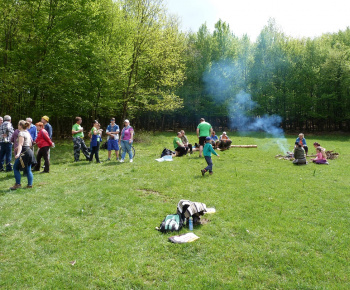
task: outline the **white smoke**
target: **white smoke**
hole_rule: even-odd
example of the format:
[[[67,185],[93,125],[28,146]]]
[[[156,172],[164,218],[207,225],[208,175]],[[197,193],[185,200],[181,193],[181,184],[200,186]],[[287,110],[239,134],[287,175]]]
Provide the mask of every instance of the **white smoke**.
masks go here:
[[[214,97],[219,102],[225,102],[228,104],[231,129],[235,129],[239,132],[246,135],[250,132],[264,132],[274,138],[276,143],[283,154],[288,150],[288,143],[283,130],[280,126],[282,122],[282,118],[277,115],[272,115],[254,116],[254,110],[259,106],[256,102],[252,100],[251,95],[242,90],[234,97],[232,97],[232,92],[238,85],[236,80],[239,73],[237,71],[237,67],[234,63],[228,64],[224,62],[220,62],[212,65],[211,69],[206,72],[203,77],[208,93]]]

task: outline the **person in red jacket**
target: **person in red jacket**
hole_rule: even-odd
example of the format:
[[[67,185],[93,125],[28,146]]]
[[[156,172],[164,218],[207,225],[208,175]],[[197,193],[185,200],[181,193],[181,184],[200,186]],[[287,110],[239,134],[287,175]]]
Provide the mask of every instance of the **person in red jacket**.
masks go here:
[[[41,122],[37,122],[36,125],[38,133],[37,136],[36,143],[39,149],[37,156],[37,163],[33,169],[33,171],[40,171],[41,162],[41,158],[44,157],[44,163],[45,161],[44,166],[45,164],[44,171],[40,173],[49,173],[49,167],[50,163],[49,162],[49,158],[48,154],[50,147],[53,147],[54,145],[49,136],[48,132],[44,129],[44,124]]]

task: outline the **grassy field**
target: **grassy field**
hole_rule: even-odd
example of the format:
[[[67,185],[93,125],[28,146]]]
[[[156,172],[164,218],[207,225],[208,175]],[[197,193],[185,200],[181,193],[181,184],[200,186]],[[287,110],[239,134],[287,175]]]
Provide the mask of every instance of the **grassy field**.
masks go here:
[[[335,289],[348,289],[350,285],[350,215],[349,211],[350,193],[349,163],[350,155],[349,136],[306,136],[311,154],[315,151],[311,144],[316,140],[328,150],[334,150],[341,155],[327,165],[309,164],[305,166],[295,166],[289,161],[275,159],[275,155],[280,153],[276,140],[260,135],[242,137],[232,135],[233,144],[258,144],[258,149],[233,148],[220,153],[220,158],[213,156],[214,175],[202,177],[200,171],[205,165],[205,160],[198,157],[198,153],[161,163],[155,162],[164,147],[172,149],[173,133],[140,133],[135,144],[136,156],[133,163],[118,163],[114,161],[90,164],[85,161],[73,163],[73,144],[69,142],[56,142],[56,148],[52,149],[50,174],[34,173],[34,189],[8,190],[14,183],[13,173],[0,173],[0,287],[6,289],[47,288],[118,288],[122,289],[161,288],[218,289],[222,288]],[[167,239],[175,233],[162,234],[155,230],[167,214],[175,213],[179,199],[203,202],[209,207],[216,207],[217,213],[204,216],[208,223],[194,228],[194,232],[201,239],[189,244],[171,244]],[[297,136],[287,136],[290,151]],[[100,150],[102,162],[106,160],[108,152]],[[187,135],[192,143],[196,140],[194,135]],[[186,233],[188,229],[182,229],[180,233]]]

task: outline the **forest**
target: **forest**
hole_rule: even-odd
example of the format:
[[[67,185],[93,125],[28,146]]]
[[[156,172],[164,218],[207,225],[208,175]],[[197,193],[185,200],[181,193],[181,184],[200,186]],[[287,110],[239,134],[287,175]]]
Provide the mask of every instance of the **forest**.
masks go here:
[[[327,33],[315,38],[295,38],[285,35],[273,18],[269,20],[256,40],[252,41],[248,36],[236,37],[227,23],[219,19],[213,28],[204,24],[196,31],[181,31],[178,17],[167,12],[166,2],[159,0],[0,0],[0,115],[10,114],[15,121],[30,116],[35,121],[48,114],[56,137],[68,136],[75,117],[80,115],[87,124],[96,119],[106,125],[112,116],[116,118],[118,124],[127,117],[136,129],[153,131],[170,130],[181,128],[193,130],[202,116],[215,127],[233,130],[245,130],[253,120],[258,120],[268,116],[278,117],[279,126],[286,131],[350,131],[350,28],[333,34]]]

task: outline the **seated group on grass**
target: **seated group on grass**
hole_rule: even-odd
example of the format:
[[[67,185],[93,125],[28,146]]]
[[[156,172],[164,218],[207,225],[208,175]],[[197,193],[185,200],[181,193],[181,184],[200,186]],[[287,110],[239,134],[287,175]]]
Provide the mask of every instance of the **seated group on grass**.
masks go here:
[[[295,160],[293,162],[294,164],[299,165],[307,164],[306,159],[306,157],[308,153],[308,149],[305,138],[303,133],[300,133],[297,139],[296,140],[294,150],[294,156]],[[310,160],[313,162],[317,164],[329,164],[327,161],[327,157],[325,148],[322,148],[319,143],[315,142],[313,145],[316,150],[316,158]]]
[[[178,132],[176,137],[174,138],[173,143],[176,154],[179,157],[185,155],[186,155],[189,151],[191,155],[193,153],[193,149],[192,144],[190,144],[184,130],[180,130],[182,131]],[[232,143],[232,142],[224,131],[220,138],[219,139],[213,130],[210,136],[210,142],[212,145],[214,149],[218,149],[223,150],[229,149]]]

